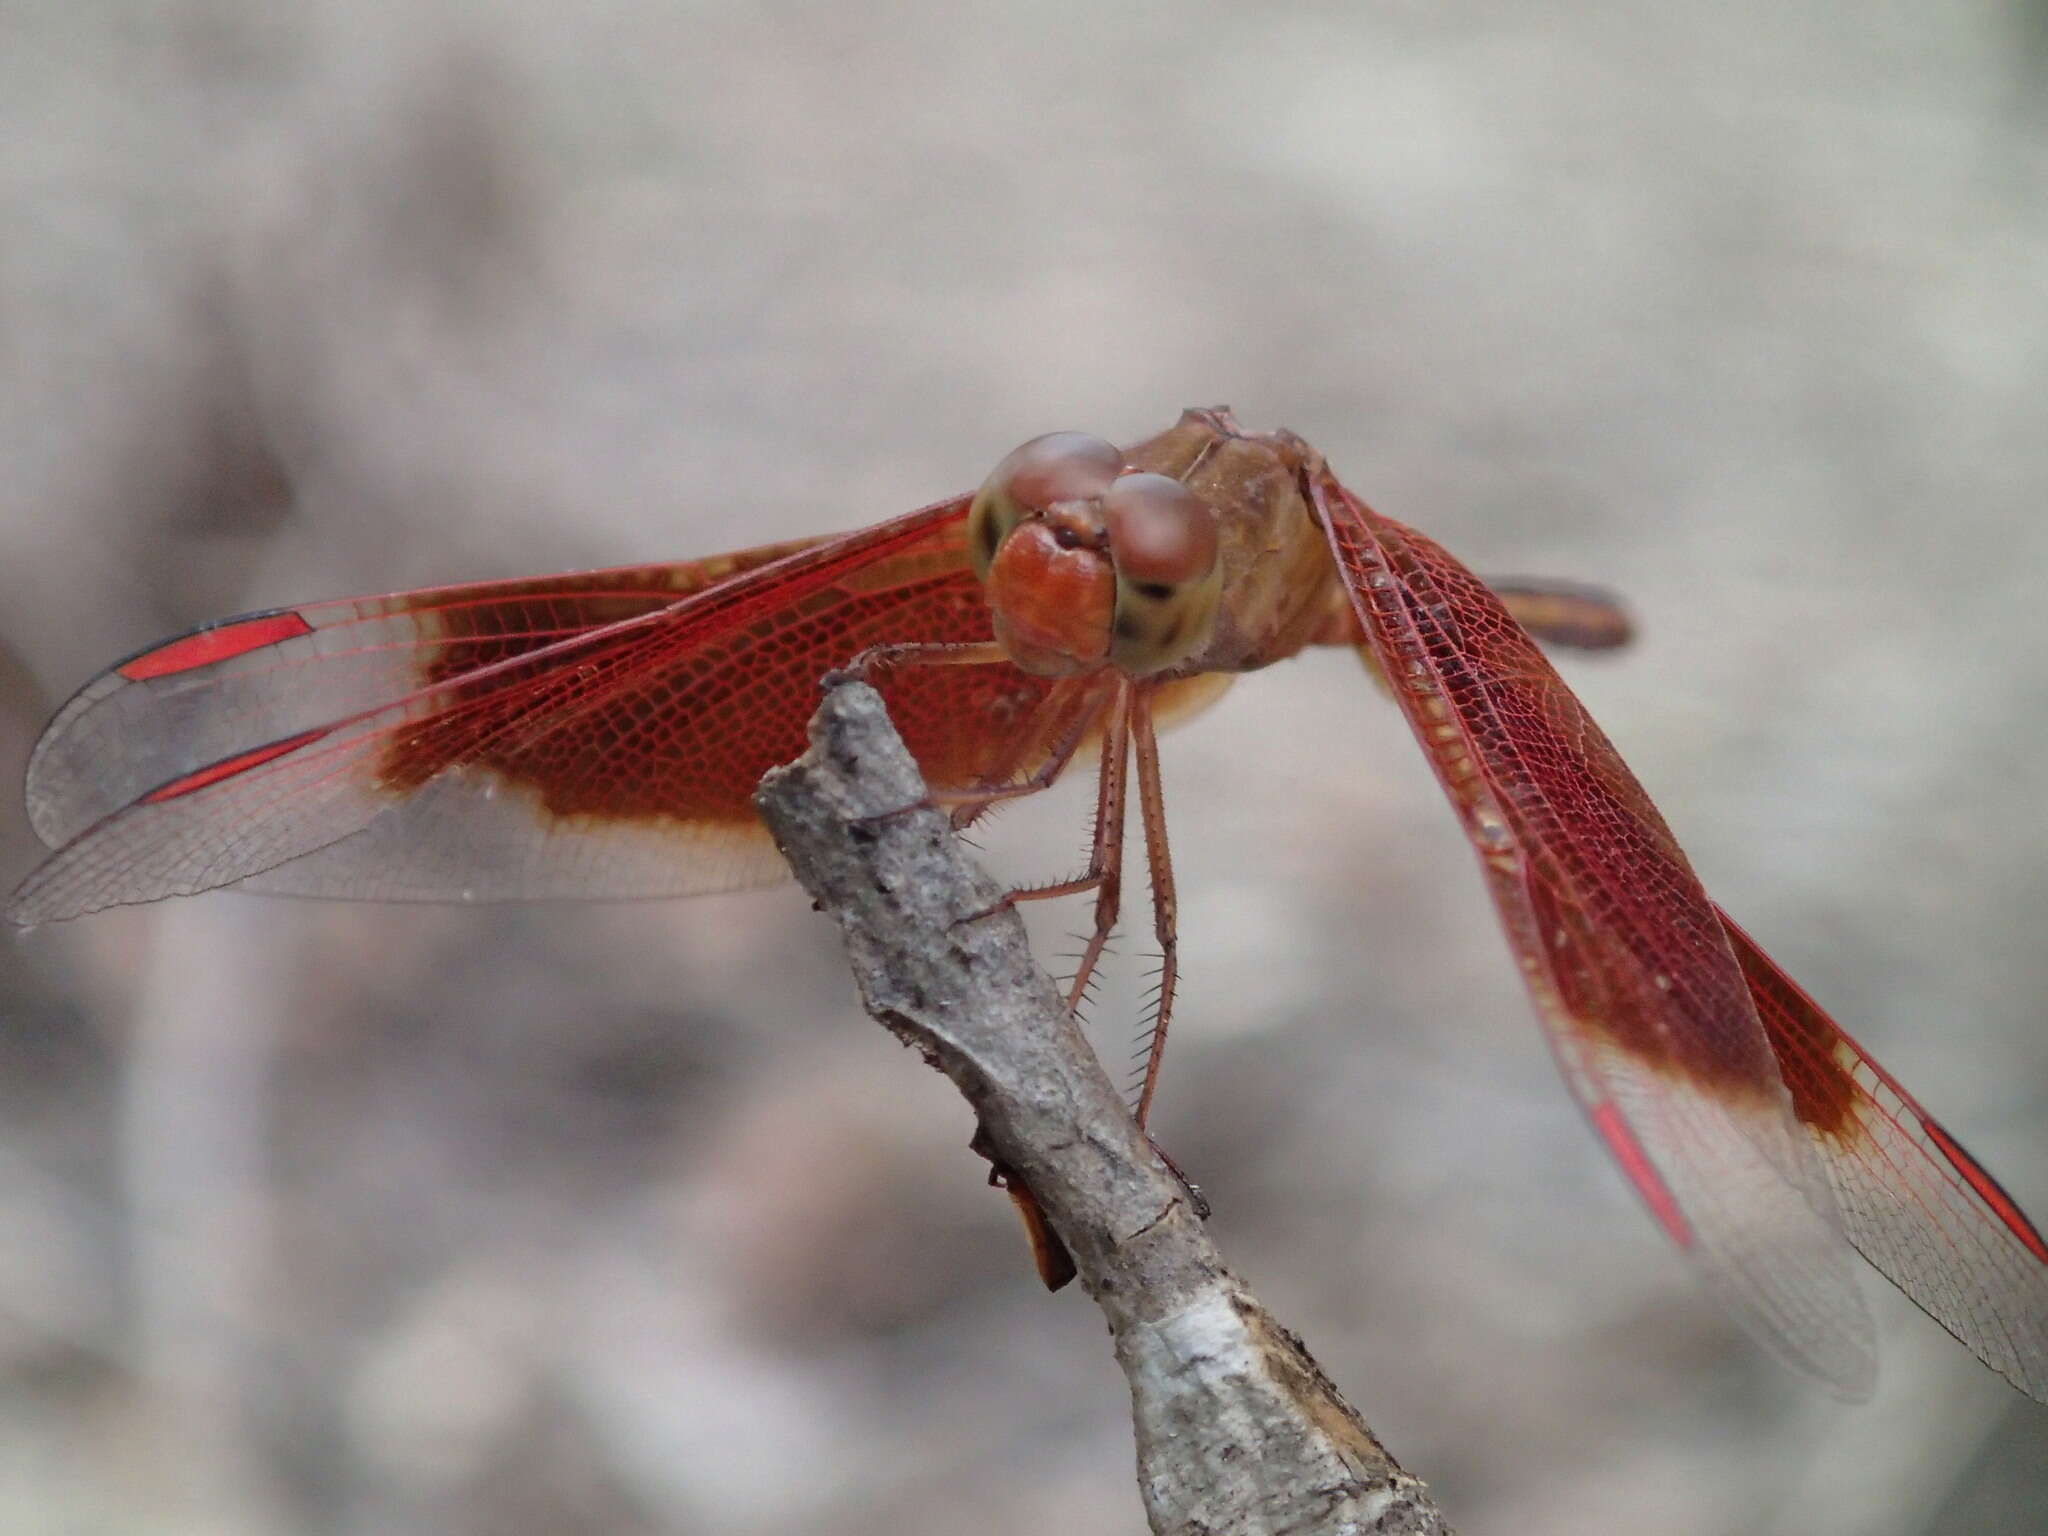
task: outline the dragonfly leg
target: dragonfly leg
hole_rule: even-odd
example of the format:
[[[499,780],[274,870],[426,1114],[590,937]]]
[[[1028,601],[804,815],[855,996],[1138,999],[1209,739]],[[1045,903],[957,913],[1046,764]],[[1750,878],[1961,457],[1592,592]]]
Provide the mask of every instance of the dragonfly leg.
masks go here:
[[[1190,1208],[1199,1220],[1207,1221],[1212,1214],[1212,1206],[1201,1186],[1188,1176],[1175,1159],[1147,1131],[1146,1138],[1153,1151],[1157,1155],[1186,1193]]]
[[[1089,870],[1096,893],[1093,928],[1069,986],[1068,1011],[1077,1010],[1120,916],[1130,706],[1133,686],[1120,677],[1105,727],[1098,778],[1098,800],[1094,823]]]
[[[1023,779],[990,787],[932,790],[931,803],[967,813],[963,816],[956,815],[956,825],[965,825],[991,805],[1035,794],[1051,786],[1064,772],[1083,745],[1101,710],[1102,689],[1086,692],[1071,711],[1071,718],[1042,764]]]
[[[1143,1049],[1143,1070],[1134,1112],[1140,1128],[1146,1125],[1156,1089],[1177,986],[1177,900],[1171,866],[1156,738],[1147,693],[1133,690],[1128,713],[1153,902],[1155,935],[1162,957],[1152,1024]]]
[[[1128,679],[1114,675],[1114,691],[1104,724],[1095,821],[1089,864],[1083,873],[1071,879],[1011,890],[987,909],[958,920],[974,922],[1025,901],[1042,900],[1093,890],[1096,896],[1093,927],[1068,988],[1069,1011],[1077,1009],[1119,919],[1130,723],[1136,689]],[[968,820],[991,804],[1036,793],[1052,784],[1072,761],[1101,712],[1102,689],[1090,689],[1079,702],[1048,759],[1023,780],[990,788],[933,791],[929,803],[947,807]],[[996,642],[949,644],[904,643],[873,647],[856,655],[837,676],[871,679],[876,672],[899,665],[971,665],[1010,661],[1008,653]],[[1152,740],[1149,714],[1144,729]]]
[[[1044,761],[1026,777],[1013,782],[932,790],[924,803],[953,811],[956,829],[971,822],[993,804],[1038,793],[1055,782],[1076,757],[1099,713],[1105,689],[1091,686],[1067,705],[1069,718]],[[1004,664],[1011,660],[998,642],[966,643],[896,643],[873,646],[857,654],[846,666],[826,675],[824,685],[851,680],[874,682],[876,674],[901,666],[933,665],[942,666]],[[1094,882],[1085,880],[1070,887],[1087,890]],[[1064,888],[1046,894],[1065,894]]]
[[[983,642],[936,643],[924,642],[906,642],[875,645],[859,652],[843,666],[827,673],[823,681],[826,686],[849,680],[872,683],[878,673],[903,665],[982,665],[1008,662],[1010,657],[1000,644],[992,640]]]
[[[924,800],[888,814],[897,815],[931,806],[950,810],[956,829],[967,824],[993,803],[1039,792],[1055,781],[1081,747],[1093,717],[1099,692],[1086,696],[1045,762],[1026,779],[986,788],[929,790]],[[1007,663],[1011,659],[997,642],[949,643],[903,642],[872,646],[856,654],[846,665],[823,676],[820,686],[828,688],[853,680],[877,687],[879,675],[904,666],[963,666]]]
[[[1096,896],[1093,927],[1068,986],[1068,1010],[1077,1010],[1120,916],[1131,684],[1120,677],[1104,724],[1098,779],[1098,796],[1088,867],[1071,879],[1011,890],[979,917],[1010,908],[1020,902],[1050,899],[1093,890]]]

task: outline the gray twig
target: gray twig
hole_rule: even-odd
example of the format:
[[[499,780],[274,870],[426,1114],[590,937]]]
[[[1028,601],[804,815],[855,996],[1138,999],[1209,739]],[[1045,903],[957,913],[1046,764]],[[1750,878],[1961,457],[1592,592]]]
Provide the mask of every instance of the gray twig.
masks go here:
[[[1031,952],[1014,911],[989,912],[1002,892],[961,850],[871,688],[847,682],[828,688],[803,759],[764,778],[755,802],[800,882],[841,926],[866,1010],[952,1079],[973,1107],[997,1164],[1025,1184],[1072,1255],[1083,1284],[1104,1312],[1132,1395],[1140,1489],[1153,1531],[1178,1536],[1319,1536],[1323,1533],[1438,1533],[1448,1529],[1424,1486],[1395,1463],[1301,1345],[1223,1265],[1182,1185],[1143,1136]]]

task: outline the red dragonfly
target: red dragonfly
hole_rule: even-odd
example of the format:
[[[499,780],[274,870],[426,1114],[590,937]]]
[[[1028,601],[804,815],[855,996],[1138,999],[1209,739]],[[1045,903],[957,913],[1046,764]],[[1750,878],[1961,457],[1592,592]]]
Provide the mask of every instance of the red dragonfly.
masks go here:
[[[651,896],[747,887],[783,873],[748,798],[765,769],[799,755],[821,675],[849,664],[876,681],[937,796],[963,824],[994,801],[1045,787],[1087,746],[1100,750],[1095,844],[1086,872],[1019,898],[1094,891],[1096,918],[1071,994],[1078,1001],[1118,916],[1127,775],[1134,764],[1165,971],[1136,1112],[1149,1113],[1176,982],[1175,906],[1154,731],[1211,699],[1229,679],[1318,644],[1357,645],[1399,703],[1464,826],[1565,1079],[1656,1220],[1733,1314],[1774,1351],[1849,1396],[1873,1385],[1875,1337],[1843,1240],[2018,1389],[2048,1402],[2048,1244],[1988,1172],[1711,901],[1636,779],[1531,638],[1599,646],[1626,633],[1612,606],[1575,589],[1485,584],[1429,538],[1370,509],[1293,434],[1248,432],[1217,408],[1125,450],[1074,432],[1035,439],[1005,459],[982,488],[864,530],[679,564],[471,585],[273,610],[208,626],[142,651],[85,685],[48,726],[29,767],[28,812],[53,853],[15,893],[7,914],[22,925],[222,886],[392,900]]]

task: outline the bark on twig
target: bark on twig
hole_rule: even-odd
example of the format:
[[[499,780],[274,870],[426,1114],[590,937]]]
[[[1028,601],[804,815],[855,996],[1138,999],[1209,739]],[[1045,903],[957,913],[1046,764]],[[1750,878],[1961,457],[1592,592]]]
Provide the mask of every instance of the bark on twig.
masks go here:
[[[999,1162],[1026,1182],[1073,1256],[1083,1284],[1104,1312],[1132,1395],[1140,1488],[1153,1531],[1181,1536],[1447,1531],[1424,1486],[1399,1468],[1294,1337],[1224,1268],[1182,1186],[1147,1142],[1030,951],[1015,912],[987,913],[1002,891],[964,855],[870,688],[852,682],[828,688],[805,758],[764,778],[755,802],[800,882],[841,926],[866,1009],[954,1081],[970,1103]]]

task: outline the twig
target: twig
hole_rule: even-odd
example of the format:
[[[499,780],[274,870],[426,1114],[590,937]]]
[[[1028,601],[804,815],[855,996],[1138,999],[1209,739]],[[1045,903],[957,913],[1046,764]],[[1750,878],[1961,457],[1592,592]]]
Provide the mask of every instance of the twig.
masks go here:
[[[1181,1185],[1140,1131],[1033,957],[1014,911],[992,911],[1002,891],[962,853],[871,688],[848,682],[827,689],[805,758],[764,778],[755,802],[800,882],[842,928],[866,1010],[952,1079],[972,1105],[999,1166],[1025,1183],[1072,1254],[1083,1284],[1105,1313],[1132,1396],[1140,1488],[1153,1532],[1178,1536],[1319,1536],[1323,1533],[1439,1533],[1448,1529],[1423,1485],[1399,1468],[1302,1347],[1224,1267]]]

